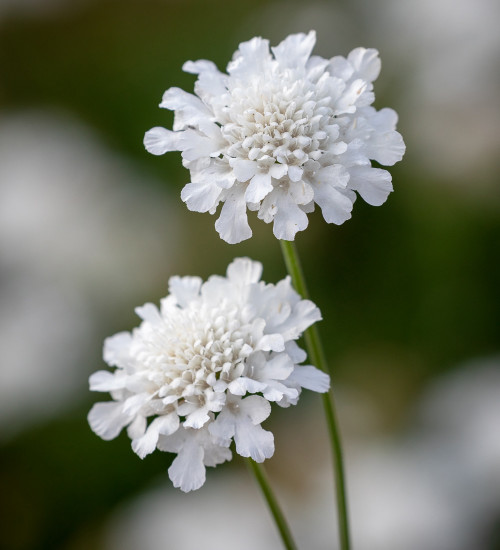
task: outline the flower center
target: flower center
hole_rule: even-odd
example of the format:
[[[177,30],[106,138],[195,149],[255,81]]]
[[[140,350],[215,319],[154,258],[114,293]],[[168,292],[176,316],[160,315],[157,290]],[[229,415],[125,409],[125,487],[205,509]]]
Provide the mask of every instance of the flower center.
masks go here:
[[[136,345],[134,355],[139,363],[144,366],[143,374],[152,385],[151,390],[161,398],[171,395],[177,398],[201,395],[220,378],[230,380],[240,375],[244,368],[244,360],[253,351],[251,326],[240,321],[240,311],[223,303],[216,307],[209,307],[195,301],[186,309],[179,308],[171,309],[161,324],[144,326],[137,334]]]
[[[231,103],[223,111],[225,120],[222,126],[222,133],[229,145],[225,154],[230,157],[256,161],[262,169],[276,163],[301,166],[309,159],[317,160],[325,150],[328,134],[325,130],[331,115],[331,109],[326,106],[330,98],[318,99],[313,84],[305,80],[296,81],[285,87],[281,79],[276,78],[270,82],[259,82],[248,88],[238,87],[230,91]]]

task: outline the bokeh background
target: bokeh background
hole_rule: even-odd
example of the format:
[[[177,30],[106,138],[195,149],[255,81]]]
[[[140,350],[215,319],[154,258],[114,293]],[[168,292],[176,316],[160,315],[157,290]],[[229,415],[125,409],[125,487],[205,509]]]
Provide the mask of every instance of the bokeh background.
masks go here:
[[[234,256],[249,256],[264,263],[264,279],[274,283],[286,274],[271,227],[253,218],[254,238],[233,247],[218,239],[212,216],[188,212],[178,195],[189,177],[176,152],[156,159],[142,147],[143,132],[156,125],[170,126],[172,114],[157,107],[164,90],[173,85],[192,91],[193,77],[180,71],[184,60],[210,58],[223,70],[240,42],[260,34],[276,44],[289,33],[317,29],[317,55],[344,55],[359,45],[378,48],[384,65],[376,87],[376,107],[392,106],[400,115],[399,127],[408,146],[404,161],[392,169],[395,193],[378,209],[357,201],[352,219],[340,227],[325,224],[318,212],[310,217],[310,227],[297,237],[312,297],[325,315],[320,327],[327,349],[345,443],[352,527],[356,550],[500,550],[500,287],[499,283],[500,203],[498,176],[500,165],[500,4],[495,0],[387,0],[311,1],[279,0],[0,0],[0,547],[7,550],[272,549],[281,545],[254,482],[239,459],[210,471],[204,488],[187,496],[172,488],[166,472],[173,456],[158,452],[141,461],[131,450],[126,434],[111,442],[103,442],[87,427],[86,413],[102,396],[88,392],[88,374],[102,368],[101,350],[104,337],[137,325],[133,307],[165,296],[168,276],[222,274]],[[325,428],[318,396],[304,394],[297,408],[275,411],[265,426],[275,432],[277,450],[266,466],[301,547],[313,549],[335,548],[334,505]]]

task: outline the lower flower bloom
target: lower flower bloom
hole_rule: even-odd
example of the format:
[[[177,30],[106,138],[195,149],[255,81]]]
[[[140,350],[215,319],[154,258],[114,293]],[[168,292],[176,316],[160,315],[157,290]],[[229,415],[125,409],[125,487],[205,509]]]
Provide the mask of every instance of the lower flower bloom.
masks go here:
[[[261,462],[274,454],[274,436],[260,425],[270,414],[272,401],[283,407],[297,403],[302,387],[317,392],[329,391],[329,376],[312,366],[301,365],[307,354],[295,343],[304,330],[321,318],[320,310],[310,301],[302,299],[291,286],[289,276],[275,285],[260,281],[262,264],[244,258],[234,260],[228,267],[226,277],[211,276],[206,283],[197,277],[172,277],[169,282],[169,295],[161,301],[160,309],[149,303],[135,310],[143,321],[132,333],[122,332],[105,340],[104,359],[115,371],[99,371],[90,376],[90,390],[110,393],[113,400],[95,404],[87,416],[92,430],[104,440],[113,440],[126,426],[134,451],[142,458],[157,449],[178,454],[168,471],[174,486],[186,492],[200,488],[205,483],[205,466],[215,466],[232,458],[230,447],[233,440],[237,454]]]

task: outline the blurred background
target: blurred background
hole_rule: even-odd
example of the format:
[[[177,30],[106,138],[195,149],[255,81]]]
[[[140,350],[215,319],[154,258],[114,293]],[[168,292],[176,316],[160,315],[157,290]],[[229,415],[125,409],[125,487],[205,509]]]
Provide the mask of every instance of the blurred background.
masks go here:
[[[101,356],[103,338],[138,324],[133,307],[165,296],[168,276],[222,274],[233,257],[248,256],[264,263],[264,280],[274,283],[286,274],[271,227],[251,216],[254,238],[232,247],[219,239],[214,227],[215,217],[189,212],[178,196],[189,177],[176,152],[159,158],[146,154],[142,144],[144,132],[155,125],[171,126],[171,113],[157,108],[164,90],[173,85],[192,91],[194,78],[180,70],[185,60],[212,59],[223,70],[240,42],[261,34],[275,45],[291,32],[317,30],[316,54],[331,58],[361,45],[379,49],[384,67],[375,87],[377,108],[389,106],[397,110],[408,153],[392,170],[395,191],[384,206],[375,209],[358,200],[352,220],[339,227],[326,224],[319,213],[310,216],[310,227],[297,237],[312,297],[325,316],[320,328],[327,348],[345,444],[353,537],[356,550],[500,550],[500,264],[500,193],[497,174],[500,168],[500,4],[495,0],[266,1],[258,0],[0,0],[0,548],[8,550],[156,550],[160,548],[266,550],[281,546],[257,489],[240,459],[208,471],[206,486],[188,496],[172,488],[166,472],[173,455],[157,452],[142,461],[133,453],[126,435],[104,443],[87,427],[86,412],[103,396],[88,392],[88,375],[104,366]],[[275,411],[264,425],[275,433],[276,453],[266,466],[301,547],[313,549],[335,548],[334,504],[325,429],[319,397],[305,393],[297,407]]]

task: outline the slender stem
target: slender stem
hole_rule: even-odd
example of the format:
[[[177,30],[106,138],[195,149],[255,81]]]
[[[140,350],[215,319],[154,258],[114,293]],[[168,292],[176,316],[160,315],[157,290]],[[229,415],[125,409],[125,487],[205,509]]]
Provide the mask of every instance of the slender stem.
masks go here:
[[[282,512],[271,488],[268,481],[263,467],[250,458],[248,458],[247,462],[259,485],[266,500],[271,513],[281,536],[284,547],[288,550],[297,550],[297,548],[285,518]]]
[[[336,492],[336,497],[339,527],[340,546],[341,550],[350,550],[350,542],[344,468],[340,435],[336,418],[333,396],[332,391],[322,394],[322,399],[326,417],[328,429],[330,436]],[[293,242],[280,240],[280,243],[286,266],[295,288],[303,298],[309,298],[305,280],[296,248]],[[306,345],[311,362],[324,372],[328,373],[328,367],[318,331],[316,325],[312,325],[304,334]]]

